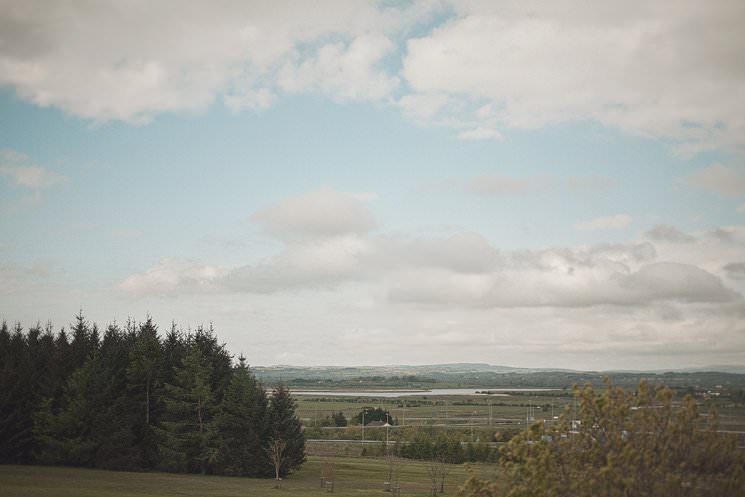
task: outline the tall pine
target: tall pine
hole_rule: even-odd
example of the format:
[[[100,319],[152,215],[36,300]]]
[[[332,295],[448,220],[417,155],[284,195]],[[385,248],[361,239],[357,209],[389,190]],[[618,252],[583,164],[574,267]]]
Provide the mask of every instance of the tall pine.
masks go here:
[[[99,354],[103,366],[101,370],[106,382],[101,386],[106,392],[107,401],[103,418],[107,425],[97,452],[96,466],[110,469],[133,470],[147,469],[155,464],[155,451],[154,442],[150,443],[151,448],[149,454],[143,447],[142,436],[137,429],[142,423],[141,409],[137,409],[137,399],[133,391],[129,388],[127,373],[130,367],[130,359],[131,341],[116,324],[111,324],[105,330]]]
[[[266,429],[267,399],[264,388],[250,371],[243,355],[234,369],[232,377],[221,404],[217,425],[220,436],[220,460],[223,473],[233,475],[260,476],[267,474],[268,464],[263,447]]]
[[[32,425],[31,414],[33,410],[34,397],[32,389],[34,388],[34,372],[28,351],[28,343],[19,323],[15,327],[11,334],[5,321],[0,327],[0,463],[24,463],[29,461],[34,442],[32,432]]]
[[[36,412],[34,430],[41,443],[41,448],[38,457],[40,462],[47,464],[58,464],[91,467],[95,467],[95,456],[98,446],[96,433],[101,426],[100,417],[102,413],[99,392],[96,385],[100,379],[100,361],[94,355],[72,374],[67,383],[61,406],[57,411],[54,407],[51,399],[46,399]]]
[[[154,463],[157,457],[157,443],[153,426],[157,425],[160,406],[158,400],[161,389],[161,371],[162,349],[156,326],[149,317],[140,325],[135,333],[130,335],[129,362],[126,372],[127,386],[127,395],[129,399],[130,408],[134,407],[132,423],[139,451],[147,465]]]
[[[267,433],[268,439],[266,445],[271,440],[280,440],[286,442],[285,456],[280,469],[280,476],[285,476],[300,467],[305,460],[305,440],[300,421],[296,415],[296,401],[291,395],[289,390],[283,383],[273,389],[270,401],[267,417]]]
[[[217,460],[218,453],[216,432],[214,422],[215,409],[214,396],[211,383],[211,370],[209,362],[200,349],[192,341],[189,345],[181,365],[175,372],[173,384],[165,384],[164,397],[165,409],[161,423],[160,463],[162,468],[169,471],[209,473]]]

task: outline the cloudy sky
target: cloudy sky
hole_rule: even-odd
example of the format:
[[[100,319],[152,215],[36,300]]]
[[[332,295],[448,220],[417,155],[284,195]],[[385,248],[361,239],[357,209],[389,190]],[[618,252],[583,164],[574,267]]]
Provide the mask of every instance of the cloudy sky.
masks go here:
[[[0,0],[0,320],[67,325],[80,308],[99,325],[152,315],[165,329],[172,319],[185,328],[211,322],[233,353],[244,352],[251,364],[414,364],[469,361],[518,366],[585,368],[666,368],[745,363],[745,5],[741,0],[654,2],[519,1],[402,2],[84,1],[57,2]]]

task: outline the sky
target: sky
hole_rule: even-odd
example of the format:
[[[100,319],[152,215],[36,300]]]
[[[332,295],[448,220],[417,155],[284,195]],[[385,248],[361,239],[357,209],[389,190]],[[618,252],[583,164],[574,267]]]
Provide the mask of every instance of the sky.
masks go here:
[[[0,318],[10,323],[68,325],[79,310],[100,326],[151,317],[166,331],[172,322],[185,329],[212,324],[220,340],[254,365],[364,365],[481,362],[511,366],[586,369],[662,369],[745,364],[745,3],[738,1],[468,1],[376,2],[356,1],[70,1],[0,0]]]

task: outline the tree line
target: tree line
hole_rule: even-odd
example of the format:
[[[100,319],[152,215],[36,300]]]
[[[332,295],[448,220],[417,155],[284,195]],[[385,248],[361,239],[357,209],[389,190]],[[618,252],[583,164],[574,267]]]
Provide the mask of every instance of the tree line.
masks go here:
[[[151,470],[264,477],[289,474],[304,462],[304,437],[295,410],[295,400],[281,383],[268,395],[262,383],[255,377],[242,356],[235,361],[224,345],[219,343],[211,326],[185,332],[173,325],[163,337],[150,317],[141,323],[111,324],[102,331],[79,313],[68,330],[53,331],[51,324],[24,329],[18,324],[11,329],[4,321],[0,326],[0,463],[65,465],[123,470]],[[282,446],[281,454],[272,449]]]

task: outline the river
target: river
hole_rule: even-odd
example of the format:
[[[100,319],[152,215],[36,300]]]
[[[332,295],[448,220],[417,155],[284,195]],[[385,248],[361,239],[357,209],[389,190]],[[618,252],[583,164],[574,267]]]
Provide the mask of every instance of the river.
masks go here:
[[[510,392],[535,392],[560,391],[560,388],[489,388],[482,387],[478,388],[448,388],[425,390],[329,390],[322,391],[308,390],[292,390],[293,395],[330,397],[334,396],[341,397],[375,397],[392,398],[416,396],[465,396],[470,395],[477,396],[488,396],[479,392],[487,391],[492,392],[489,397],[499,396],[508,396]]]

